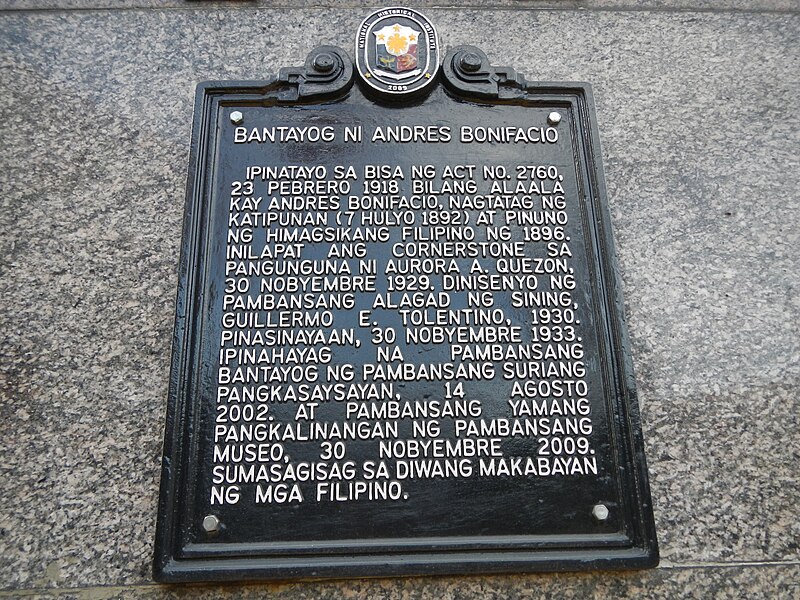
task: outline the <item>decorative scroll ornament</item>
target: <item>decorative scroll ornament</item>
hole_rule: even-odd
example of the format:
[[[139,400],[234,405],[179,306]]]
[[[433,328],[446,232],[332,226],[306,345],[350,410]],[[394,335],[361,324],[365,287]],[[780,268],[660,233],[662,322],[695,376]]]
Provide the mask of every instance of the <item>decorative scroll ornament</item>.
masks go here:
[[[440,60],[438,36],[433,25],[424,15],[412,9],[396,7],[379,10],[368,16],[359,27],[356,38],[356,67],[363,81],[370,87],[380,92],[393,95],[408,95],[428,87],[434,82]]]
[[[353,82],[353,63],[349,55],[342,49],[335,46],[324,45],[316,48],[309,53],[303,67],[280,68],[278,82],[288,85],[281,89],[278,99],[282,101],[294,102],[305,99],[319,99],[340,94],[350,88]]]
[[[485,53],[475,46],[463,45],[450,50],[445,57],[443,65],[443,77],[445,85],[453,91],[461,95],[476,96],[486,98],[514,98],[524,95],[527,83],[523,75],[517,73],[512,67],[492,67]]]

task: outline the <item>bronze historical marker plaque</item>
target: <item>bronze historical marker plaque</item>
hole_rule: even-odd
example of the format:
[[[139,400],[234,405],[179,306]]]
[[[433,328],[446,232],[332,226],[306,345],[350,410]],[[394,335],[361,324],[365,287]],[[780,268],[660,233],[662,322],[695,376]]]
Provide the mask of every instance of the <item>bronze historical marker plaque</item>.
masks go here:
[[[588,85],[529,82],[509,68],[492,67],[480,49],[462,45],[442,57],[432,24],[415,10],[397,8],[371,14],[356,34],[356,61],[338,47],[319,47],[301,68],[281,69],[278,76],[264,81],[204,83],[198,87],[186,208],[155,563],[158,581],[227,580],[648,567],[657,563],[657,550],[634,385],[618,287],[592,99]]]

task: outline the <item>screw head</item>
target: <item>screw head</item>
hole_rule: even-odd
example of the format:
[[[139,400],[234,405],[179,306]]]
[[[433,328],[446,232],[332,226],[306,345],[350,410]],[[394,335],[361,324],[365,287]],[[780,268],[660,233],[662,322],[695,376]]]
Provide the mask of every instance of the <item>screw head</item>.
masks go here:
[[[235,111],[231,112],[230,117],[231,122],[235,124],[239,124],[243,122],[243,114],[239,111]]]
[[[218,517],[214,515],[207,515],[203,520],[202,525],[204,530],[208,533],[214,533],[218,532],[220,527],[221,523]]]
[[[558,112],[554,111],[549,113],[547,120],[552,125],[558,125],[560,122],[562,118],[561,114]]]
[[[460,65],[463,70],[467,72],[476,72],[480,69],[482,62],[480,56],[474,53],[470,52],[463,55],[460,60]]]
[[[602,522],[608,519],[609,515],[609,509],[603,504],[598,504],[593,507],[592,512],[593,517],[598,521]]]
[[[328,53],[321,53],[315,57],[313,64],[314,68],[318,71],[323,72],[329,72],[333,69],[335,62],[333,57]]]

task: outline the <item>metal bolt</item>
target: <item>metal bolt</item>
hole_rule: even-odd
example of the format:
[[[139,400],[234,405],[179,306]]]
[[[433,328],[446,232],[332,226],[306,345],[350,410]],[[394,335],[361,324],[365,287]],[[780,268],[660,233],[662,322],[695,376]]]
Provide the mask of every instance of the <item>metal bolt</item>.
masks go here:
[[[552,125],[558,125],[560,122],[562,117],[560,113],[555,111],[549,113],[547,121]]]
[[[592,512],[593,517],[598,521],[602,522],[608,519],[609,515],[609,509],[603,504],[598,504],[593,507]]]
[[[335,62],[333,56],[327,53],[322,53],[315,57],[313,64],[316,70],[322,72],[329,72],[333,69]]]
[[[204,530],[208,533],[213,533],[218,532],[220,527],[221,523],[218,517],[214,515],[207,515],[203,520],[202,525]]]
[[[243,122],[243,114],[239,111],[235,111],[231,112],[230,117],[231,122],[235,124],[239,124]]]
[[[482,62],[480,56],[474,53],[470,52],[462,56],[460,61],[460,65],[463,70],[469,72],[476,72],[480,69]]]

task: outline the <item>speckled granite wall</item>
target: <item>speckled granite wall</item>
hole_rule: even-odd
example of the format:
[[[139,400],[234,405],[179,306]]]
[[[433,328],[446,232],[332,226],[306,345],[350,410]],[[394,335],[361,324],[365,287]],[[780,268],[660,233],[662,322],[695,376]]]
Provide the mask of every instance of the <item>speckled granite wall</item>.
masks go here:
[[[259,79],[283,66],[299,65],[318,42],[349,47],[366,3],[297,2],[209,3],[174,0],[8,0],[0,6],[0,513],[0,597],[131,598],[203,597],[350,598],[800,598],[800,288],[800,8],[795,0],[736,1],[629,0],[467,2],[462,10],[422,1],[447,46],[471,42],[487,51],[495,65],[512,65],[531,79],[591,81],[594,86],[611,208],[623,277],[662,557],[662,567],[647,572],[373,580],[252,586],[170,588],[154,585],[150,574],[178,255],[194,87],[201,79]]]

